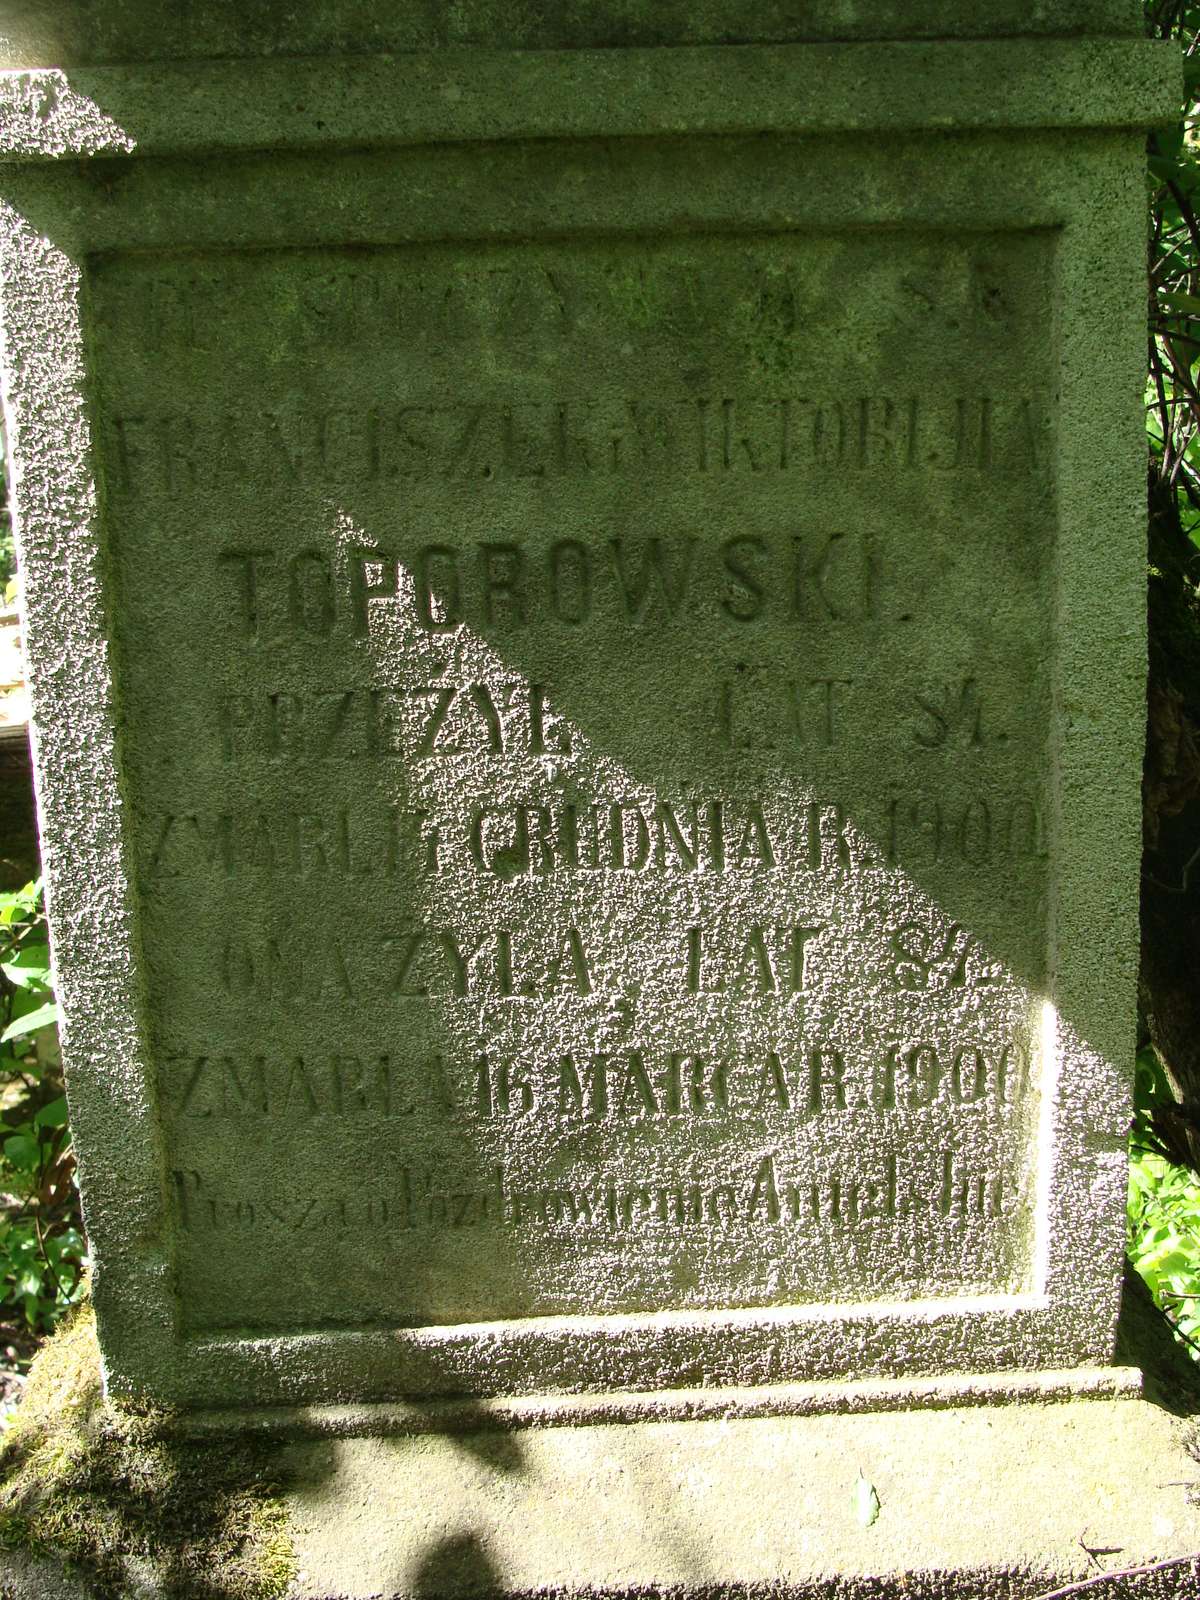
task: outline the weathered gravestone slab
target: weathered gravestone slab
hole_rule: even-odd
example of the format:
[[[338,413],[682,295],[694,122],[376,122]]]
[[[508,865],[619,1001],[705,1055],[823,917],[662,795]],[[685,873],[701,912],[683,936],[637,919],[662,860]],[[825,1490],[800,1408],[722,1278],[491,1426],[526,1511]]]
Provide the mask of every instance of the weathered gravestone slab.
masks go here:
[[[186,1405],[622,1390],[1104,1366],[1111,1358],[1122,1237],[1135,952],[1141,728],[1143,127],[1173,102],[1169,75],[1127,6],[1047,14],[1044,31],[1114,38],[820,44],[868,25],[717,14],[652,26],[577,8],[558,23],[326,10],[304,23],[222,6],[127,22],[48,8],[11,40],[4,108],[4,348],[46,848],[96,1298],[110,1385]],[[953,32],[1011,34],[1025,24],[1001,6],[956,14]],[[940,34],[941,19],[900,9],[879,33]]]

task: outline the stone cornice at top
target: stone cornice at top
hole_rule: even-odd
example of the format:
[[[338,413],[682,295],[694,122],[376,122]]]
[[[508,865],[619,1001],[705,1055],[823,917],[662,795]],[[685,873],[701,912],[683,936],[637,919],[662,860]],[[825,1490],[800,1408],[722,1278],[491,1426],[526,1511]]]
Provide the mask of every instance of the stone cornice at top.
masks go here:
[[[385,54],[457,48],[562,50],[912,39],[980,39],[1004,37],[1139,37],[1144,33],[1143,0],[553,0],[324,0],[131,0],[5,0],[0,9],[0,68],[75,67],[166,61]]]
[[[28,69],[0,73],[0,161],[47,161],[88,156],[179,156],[286,149],[311,150],[528,139],[634,138],[774,132],[793,134],[1150,126],[1177,117],[1181,96],[1180,55],[1173,43],[1140,39],[1022,39],[967,41],[707,46],[608,50],[542,51],[452,49],[396,55],[159,62],[144,66]]]

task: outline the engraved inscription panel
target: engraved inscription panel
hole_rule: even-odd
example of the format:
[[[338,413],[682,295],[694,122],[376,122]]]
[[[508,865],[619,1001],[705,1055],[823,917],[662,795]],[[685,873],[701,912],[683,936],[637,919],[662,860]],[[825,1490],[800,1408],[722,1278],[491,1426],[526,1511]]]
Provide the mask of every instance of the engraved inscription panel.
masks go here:
[[[92,262],[89,290],[124,762],[178,1290],[188,1329],[409,1325],[558,1314],[902,1299],[1023,1290],[1031,1281],[1043,1064],[1038,1053],[1051,839],[1049,725],[1055,348],[1044,308],[1053,234],[847,234],[112,257]]]

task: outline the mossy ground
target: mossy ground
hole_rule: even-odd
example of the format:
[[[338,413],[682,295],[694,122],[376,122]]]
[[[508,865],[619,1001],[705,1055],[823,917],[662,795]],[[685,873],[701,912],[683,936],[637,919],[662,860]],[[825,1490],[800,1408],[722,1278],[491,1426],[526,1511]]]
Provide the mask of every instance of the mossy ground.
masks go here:
[[[270,1447],[233,1440],[203,1445],[172,1439],[163,1413],[102,1398],[93,1312],[85,1306],[45,1346],[32,1365],[22,1402],[0,1444],[0,1548],[63,1562],[99,1600],[113,1600],[134,1593],[180,1600],[272,1600],[287,1590],[295,1568]]]

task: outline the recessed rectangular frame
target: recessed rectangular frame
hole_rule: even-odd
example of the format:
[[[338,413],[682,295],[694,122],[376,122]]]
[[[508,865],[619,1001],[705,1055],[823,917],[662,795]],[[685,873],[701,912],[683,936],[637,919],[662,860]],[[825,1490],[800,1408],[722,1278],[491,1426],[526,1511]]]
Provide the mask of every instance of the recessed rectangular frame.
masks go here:
[[[170,157],[143,160],[134,128],[125,143],[71,143],[49,116],[41,160],[27,138],[1,179],[4,399],[27,631],[39,807],[64,1021],[63,1037],[108,1387],[184,1407],[302,1404],[333,1400],[768,1385],[880,1376],[1082,1368],[1111,1360],[1124,1233],[1125,1147],[1134,1024],[1144,682],[1144,123],[1173,106],[1173,62],[1154,57],[1161,87],[1150,95],[1144,45],[1135,44],[1144,92],[1091,126],[1044,132],[1032,108],[1008,130],[983,127],[832,135],[833,113],[750,136],[748,120],[684,134],[668,115],[604,129],[639,52],[578,53],[571,68],[587,108],[581,135],[565,136],[550,94],[539,139],[535,107],[505,141],[450,140],[438,123],[355,149],[334,125],[326,141],[263,124],[235,154],[221,133],[225,93]],[[144,991],[106,617],[102,474],[89,419],[87,260],[110,252],[662,235],[701,231],[765,233],[850,226],[871,230],[1056,229],[1056,278],[1045,286],[1059,375],[1058,498],[1050,990],[1043,1019],[1047,1070],[1034,1293],[920,1303],[541,1319],[413,1329],[253,1337],[181,1335],[172,1280],[165,1173],[143,1017]],[[964,67],[960,46],[923,46],[926,97],[937,105],[940,60],[954,79]],[[666,52],[681,95],[691,70],[710,75],[724,52]],[[259,67],[224,63],[223,82],[254,102]],[[350,232],[338,199],[350,170],[360,199]],[[126,97],[148,105],[161,90],[142,68]],[[357,66],[321,63],[328,84],[352,88]],[[972,45],[971,69],[990,74],[999,45]],[[881,67],[893,47],[860,47]],[[753,70],[736,93],[752,96]]]

